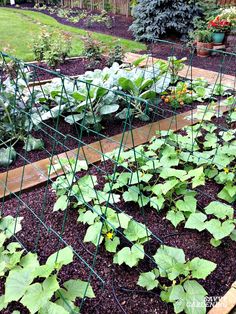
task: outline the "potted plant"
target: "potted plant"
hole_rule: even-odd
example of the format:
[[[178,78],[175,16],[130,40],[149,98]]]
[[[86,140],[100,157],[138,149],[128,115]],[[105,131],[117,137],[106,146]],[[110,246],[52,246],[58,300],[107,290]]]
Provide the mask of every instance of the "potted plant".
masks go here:
[[[210,51],[213,47],[212,38],[212,32],[209,30],[198,30],[194,32],[194,36],[196,40],[197,52],[197,56],[202,57],[207,57],[210,55]]]
[[[220,17],[222,16],[218,16],[213,20],[209,21],[208,28],[212,31],[212,35],[213,43],[220,44],[223,42],[225,35],[225,34],[231,27],[231,23],[228,21],[222,18]]]

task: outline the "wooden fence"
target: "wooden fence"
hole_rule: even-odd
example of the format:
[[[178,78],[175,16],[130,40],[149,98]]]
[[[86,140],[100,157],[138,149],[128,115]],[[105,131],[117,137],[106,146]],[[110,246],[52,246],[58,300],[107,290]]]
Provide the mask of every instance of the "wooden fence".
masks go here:
[[[112,12],[115,14],[120,14],[128,16],[130,15],[130,0],[61,0],[62,4],[69,7],[77,7],[94,10],[104,10],[104,9]]]
[[[61,3],[66,6],[71,7],[77,7],[94,10],[106,10],[111,11],[115,14],[120,14],[124,15],[129,16],[131,11],[130,8],[130,0],[61,0]],[[236,5],[236,0],[215,0],[221,5]]]
[[[221,5],[235,5],[236,7],[236,0],[220,0],[217,2]]]

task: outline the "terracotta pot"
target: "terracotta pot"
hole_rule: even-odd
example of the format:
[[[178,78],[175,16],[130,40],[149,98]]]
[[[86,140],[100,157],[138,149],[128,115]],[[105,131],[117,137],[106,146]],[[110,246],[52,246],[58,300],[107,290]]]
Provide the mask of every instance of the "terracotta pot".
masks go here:
[[[209,43],[197,42],[197,56],[202,57],[208,57],[210,55],[210,51],[208,50],[213,49],[213,43]]]

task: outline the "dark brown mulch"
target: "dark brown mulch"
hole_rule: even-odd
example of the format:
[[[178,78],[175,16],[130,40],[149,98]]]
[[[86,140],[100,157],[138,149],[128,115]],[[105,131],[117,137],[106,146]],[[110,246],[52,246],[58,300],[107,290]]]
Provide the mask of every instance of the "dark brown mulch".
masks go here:
[[[83,74],[87,71],[89,70],[102,69],[106,66],[107,60],[105,57],[101,57],[103,58],[97,62],[96,65],[91,64],[91,60],[90,62],[87,58],[77,57],[79,58],[66,59],[65,63],[58,65],[55,70],[51,68],[44,63],[42,62],[35,64],[37,66],[30,66],[30,63],[29,65],[32,72],[32,81],[37,81],[48,80],[57,77],[57,73],[60,74],[67,76],[75,76]]]
[[[48,256],[61,247],[55,233],[47,231],[37,220],[34,215],[30,212],[29,207],[50,228],[63,235],[63,239],[68,245],[72,245],[74,249],[91,268],[95,250],[94,245],[81,243],[87,228],[83,225],[76,222],[78,214],[76,210],[69,210],[65,213],[61,212],[52,213],[52,208],[56,198],[50,187],[43,186],[21,194],[22,203],[15,198],[7,200],[4,205],[3,215],[23,216],[23,230],[17,234],[18,238],[28,250],[34,250],[36,243],[38,253],[42,262],[46,260]],[[152,313],[173,313],[172,307],[162,302],[159,297],[157,289],[152,292],[146,292],[136,285],[139,272],[150,270],[153,266],[148,257],[141,262],[138,268],[132,269],[126,266],[117,266],[112,263],[112,256],[102,248],[97,253],[94,270],[105,282],[104,287],[96,276],[92,276],[92,283],[97,299],[86,301],[81,313],[123,313],[131,314]],[[174,246],[184,249],[187,258],[199,257],[211,260],[218,265],[217,269],[202,283],[210,296],[221,296],[225,293],[236,278],[236,267],[235,257],[236,243],[227,238],[219,248],[214,248],[209,244],[210,238],[209,233],[188,230],[181,227],[175,229],[165,218],[165,209],[160,213],[147,207],[142,212],[135,204],[122,202],[118,204],[119,209],[131,215],[138,221],[146,224],[151,231],[167,245]],[[61,281],[79,278],[88,281],[90,269],[81,262],[77,256],[74,262],[63,269],[60,274]],[[207,183],[204,189],[204,193],[198,190],[198,199],[202,206],[206,206],[215,195],[219,186]],[[112,165],[108,163],[98,165],[100,170],[93,167],[89,173],[98,176],[99,182],[98,188],[102,187],[103,183],[100,176],[100,171],[112,172]],[[154,254],[159,246],[159,242],[155,239],[146,245],[146,251],[150,256]],[[6,311],[2,311],[3,314],[10,314],[11,310],[19,308],[13,303]],[[20,307],[23,314],[28,314],[27,310]],[[64,219],[66,219],[65,227],[62,227]]]
[[[65,18],[59,17],[56,13],[51,13],[47,10],[38,10],[33,8],[33,4],[29,3],[25,3],[19,8],[24,9],[28,9],[46,14],[56,19],[60,23],[64,25],[72,26],[78,28],[84,29],[88,31],[95,32],[103,33],[105,34],[123,38],[128,39],[133,39],[132,31],[129,31],[129,28],[132,23],[133,19],[132,17],[128,17],[121,15],[109,13],[108,15],[112,20],[112,27],[108,28],[105,24],[101,23],[93,23],[89,28],[86,24],[86,19],[81,19],[78,23],[73,23],[69,21]],[[80,13],[84,11],[89,15],[101,14],[101,12],[93,10],[82,10],[79,8],[73,8],[74,11]]]

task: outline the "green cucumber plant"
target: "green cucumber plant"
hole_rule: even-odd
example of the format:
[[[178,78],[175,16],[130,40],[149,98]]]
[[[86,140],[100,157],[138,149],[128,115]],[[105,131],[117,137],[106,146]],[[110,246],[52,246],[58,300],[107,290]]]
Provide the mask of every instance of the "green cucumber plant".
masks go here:
[[[5,310],[12,301],[19,302],[27,308],[32,313],[46,314],[57,313],[68,314],[72,311],[79,311],[79,309],[74,303],[77,297],[82,298],[86,297],[91,298],[95,297],[92,287],[89,283],[81,280],[69,280],[61,284],[58,277],[59,272],[62,267],[73,262],[73,253],[72,248],[68,246],[49,256],[45,264],[40,265],[37,254],[30,252],[26,253],[18,242],[12,242],[8,243],[8,239],[14,234],[21,230],[21,217],[15,218],[11,216],[7,216],[0,219],[0,276],[5,278],[5,292],[0,298],[0,311]]]
[[[148,272],[141,273],[138,280],[138,285],[148,290],[158,288],[162,290],[160,294],[162,301],[173,304],[175,313],[185,312],[186,313],[192,313],[196,310],[198,314],[203,314],[206,312],[205,299],[207,292],[197,280],[204,279],[214,271],[217,265],[210,261],[196,257],[191,260],[186,261],[185,255],[182,249],[162,245],[153,257],[158,267]],[[164,280],[164,284],[160,283]]]
[[[205,213],[199,212],[191,213],[185,225],[185,228],[194,229],[201,231],[206,230],[212,235],[211,244],[216,247],[220,245],[223,239],[229,236],[232,240],[236,241],[236,219],[234,219],[234,211],[233,207],[218,201],[213,201],[207,205],[204,209]]]

